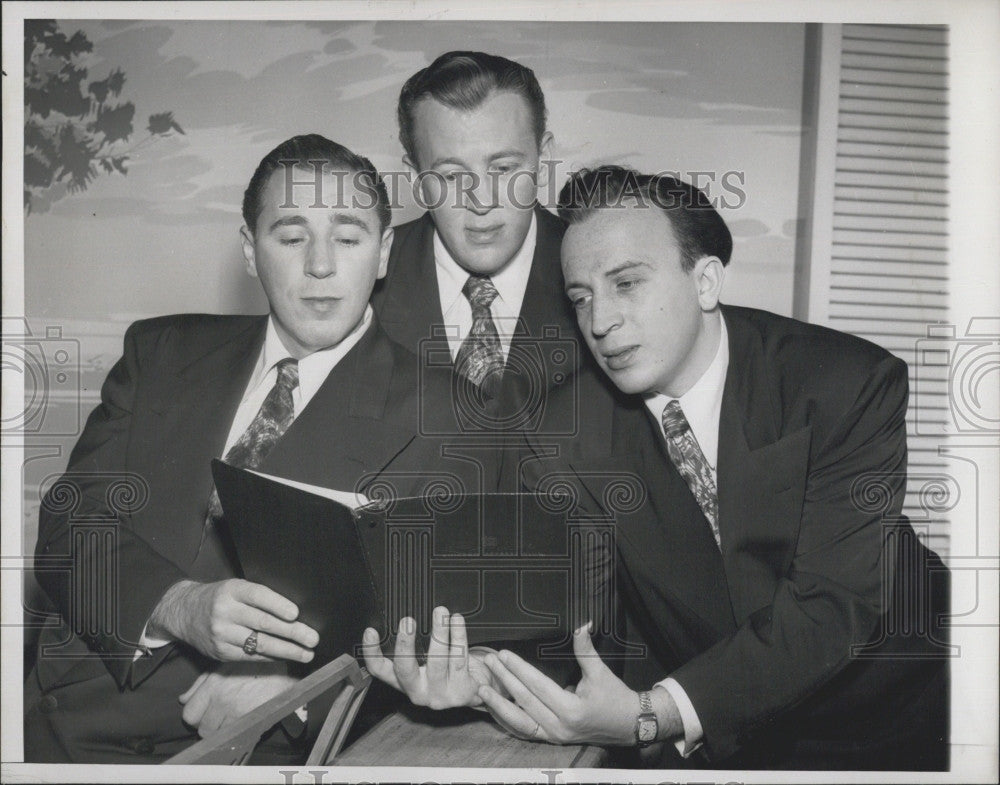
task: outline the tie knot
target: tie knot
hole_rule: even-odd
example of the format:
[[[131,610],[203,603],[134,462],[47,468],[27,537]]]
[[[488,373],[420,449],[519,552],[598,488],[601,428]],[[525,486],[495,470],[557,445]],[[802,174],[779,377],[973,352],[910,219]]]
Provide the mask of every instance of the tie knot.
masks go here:
[[[662,416],[662,424],[666,438],[673,439],[680,437],[691,428],[678,401],[673,399],[665,406]]]
[[[285,358],[277,363],[277,375],[276,386],[283,389],[292,390],[296,388],[299,380],[297,360],[293,358]]]
[[[463,287],[462,291],[464,295],[468,300],[473,308],[489,308],[498,295],[498,292],[489,276],[483,276],[472,274],[468,279]]]

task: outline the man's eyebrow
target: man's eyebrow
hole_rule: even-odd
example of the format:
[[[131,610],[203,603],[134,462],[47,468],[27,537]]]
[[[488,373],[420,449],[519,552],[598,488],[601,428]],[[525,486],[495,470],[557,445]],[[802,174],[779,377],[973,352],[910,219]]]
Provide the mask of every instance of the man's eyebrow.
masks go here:
[[[433,160],[429,168],[434,169],[444,166],[449,165],[459,166],[467,169],[468,168],[463,161],[454,157],[444,157]]]
[[[488,160],[492,162],[506,158],[523,158],[525,154],[522,150],[515,148],[511,148],[502,150],[490,155]],[[464,169],[470,169],[461,159],[454,157],[442,157],[434,160],[430,168],[433,169],[445,166],[458,166]]]
[[[641,261],[628,261],[612,269],[605,272],[604,275],[607,278],[613,277],[623,272],[639,267],[644,267],[651,268],[648,263]]]
[[[306,226],[308,222],[303,216],[296,215],[280,217],[276,220],[268,227],[268,231],[271,232],[278,228],[285,226]]]
[[[351,225],[356,226],[371,235],[371,229],[368,223],[363,219],[355,215],[347,213],[334,213],[331,217],[332,222],[337,225]]]
[[[509,149],[505,149],[491,155],[489,159],[491,162],[494,161],[506,158],[520,158],[525,156],[524,151],[514,148]]]

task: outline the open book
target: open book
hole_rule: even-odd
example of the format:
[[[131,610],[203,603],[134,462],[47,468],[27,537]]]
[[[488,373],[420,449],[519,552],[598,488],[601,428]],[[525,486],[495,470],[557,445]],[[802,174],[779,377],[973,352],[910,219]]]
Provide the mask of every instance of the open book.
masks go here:
[[[217,460],[211,465],[226,521],[222,531],[229,534],[245,578],[268,586],[298,604],[301,620],[321,633],[314,664],[322,664],[346,652],[359,658],[363,628],[371,625],[381,633],[384,647],[390,646],[401,617],[415,617],[419,632],[429,633],[432,608],[443,605],[465,617],[470,644],[536,640],[547,645],[566,643],[574,619],[589,617],[582,576],[581,538],[562,513],[551,511],[531,494],[469,494],[450,497],[411,497],[372,501],[359,494],[334,491],[240,469]]]

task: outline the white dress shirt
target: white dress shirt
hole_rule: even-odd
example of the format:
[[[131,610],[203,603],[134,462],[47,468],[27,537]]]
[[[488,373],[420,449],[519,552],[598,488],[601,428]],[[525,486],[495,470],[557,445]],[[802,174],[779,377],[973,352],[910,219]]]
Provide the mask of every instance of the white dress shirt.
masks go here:
[[[524,241],[514,258],[498,273],[490,277],[498,293],[490,308],[499,337],[504,358],[506,360],[521,309],[531,269],[537,237],[537,217],[532,213],[531,222]],[[435,230],[433,246],[440,304],[452,359],[456,358],[462,343],[472,328],[473,320],[471,304],[462,292],[470,274],[455,261]]]
[[[713,480],[717,484],[717,476],[719,429],[722,401],[729,359],[728,334],[725,321],[720,315],[720,341],[713,359],[704,373],[686,393],[679,398],[659,394],[647,397],[645,402],[660,428],[661,436],[665,437],[662,424],[662,414],[669,401],[677,400],[710,467]],[[695,708],[681,685],[672,678],[668,677],[653,686],[663,686],[672,697],[678,709],[684,730],[684,737],[676,742],[676,748],[686,758],[702,745],[703,730]]]
[[[264,343],[234,417],[221,457],[225,456],[250,425],[277,379],[277,363],[292,356],[282,342],[274,325],[273,318],[269,316]],[[373,310],[369,304],[365,310],[362,320],[347,336],[334,346],[316,351],[298,361],[299,383],[293,391],[293,419],[299,415],[310,401],[336,365],[360,340],[372,322]],[[136,655],[136,659],[147,649],[163,647],[172,641],[148,636],[144,627]]]
[[[224,457],[250,425],[277,379],[277,363],[291,356],[278,335],[273,322],[269,316],[264,345],[237,410],[222,453]],[[298,360],[298,384],[292,393],[294,411],[292,417],[297,417],[310,401],[339,361],[357,344],[372,322],[373,310],[369,304],[365,310],[362,320],[347,336],[334,346],[316,351]]]

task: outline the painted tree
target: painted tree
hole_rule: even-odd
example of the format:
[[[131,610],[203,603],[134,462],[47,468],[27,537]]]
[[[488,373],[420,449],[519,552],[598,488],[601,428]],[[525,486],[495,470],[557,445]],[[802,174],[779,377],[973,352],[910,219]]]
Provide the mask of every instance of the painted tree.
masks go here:
[[[150,141],[184,132],[170,111],[150,115],[146,129],[149,134],[128,147],[133,131],[135,104],[120,97],[126,78],[121,69],[113,69],[105,79],[89,82],[85,56],[92,51],[93,45],[81,30],[67,38],[54,20],[25,20],[25,99],[24,204],[28,214],[44,195],[46,201],[54,201],[64,194],[84,191],[101,173],[126,175],[130,156]]]

